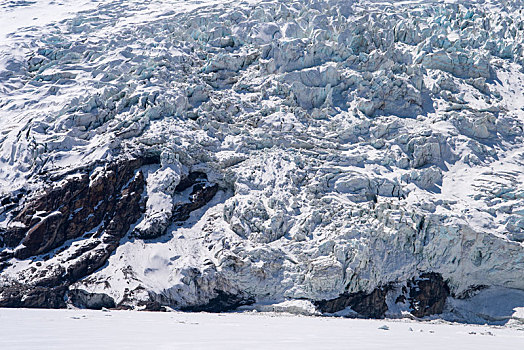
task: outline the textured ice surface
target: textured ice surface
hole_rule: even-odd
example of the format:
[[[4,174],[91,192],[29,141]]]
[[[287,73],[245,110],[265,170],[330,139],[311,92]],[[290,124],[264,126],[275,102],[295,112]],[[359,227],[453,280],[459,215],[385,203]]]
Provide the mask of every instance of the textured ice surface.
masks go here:
[[[467,295],[472,287],[491,286],[524,290],[524,148],[523,144],[524,94],[522,1],[504,1],[358,1],[178,1],[156,0],[152,1],[101,1],[96,8],[79,12],[69,19],[16,31],[0,44],[0,182],[3,192],[42,187],[42,179],[35,174],[51,174],[96,161],[108,161],[133,150],[152,150],[161,155],[162,165],[147,169],[147,210],[137,227],[142,230],[167,229],[166,234],[156,241],[127,238],[102,269],[73,286],[91,292],[106,293],[116,300],[152,298],[170,306],[200,305],[215,297],[217,290],[248,295],[263,303],[298,299],[317,300],[334,298],[344,292],[370,291],[387,283],[402,283],[425,272],[439,272],[449,283],[453,296]],[[210,204],[194,212],[184,225],[167,225],[164,214],[172,207],[174,187],[191,171],[203,171],[221,189]],[[3,274],[23,281],[29,261],[15,261]],[[61,264],[59,254],[43,265]],[[12,225],[7,213],[1,225]],[[518,303],[524,304],[521,294],[516,294]]]

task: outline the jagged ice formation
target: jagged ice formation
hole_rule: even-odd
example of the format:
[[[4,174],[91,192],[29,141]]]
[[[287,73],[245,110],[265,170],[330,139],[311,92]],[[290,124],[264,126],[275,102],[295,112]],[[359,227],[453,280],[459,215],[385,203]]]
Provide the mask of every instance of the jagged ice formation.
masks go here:
[[[12,34],[0,50],[0,184],[2,193],[0,226],[0,306],[79,306],[159,309],[163,305],[181,309],[219,311],[253,303],[295,312],[349,312],[371,317],[396,316],[408,311],[417,316],[453,311],[466,298],[511,294],[515,306],[524,306],[524,73],[523,62],[524,24],[523,1],[406,1],[398,4],[386,1],[224,1],[189,2],[158,0],[154,1],[102,1],[96,8],[79,12],[74,18]],[[463,312],[456,319],[478,319]]]

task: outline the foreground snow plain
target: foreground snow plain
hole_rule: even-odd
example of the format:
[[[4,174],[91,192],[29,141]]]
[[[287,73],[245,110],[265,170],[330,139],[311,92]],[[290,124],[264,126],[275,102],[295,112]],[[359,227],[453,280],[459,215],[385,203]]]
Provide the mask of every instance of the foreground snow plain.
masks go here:
[[[298,316],[286,314],[264,313],[181,313],[177,312],[159,313],[119,311],[11,309],[0,309],[0,348],[13,350],[32,349],[222,349],[418,349],[499,349],[520,349],[524,341],[524,330],[486,326],[444,323],[440,321],[418,322],[403,320],[370,320]]]

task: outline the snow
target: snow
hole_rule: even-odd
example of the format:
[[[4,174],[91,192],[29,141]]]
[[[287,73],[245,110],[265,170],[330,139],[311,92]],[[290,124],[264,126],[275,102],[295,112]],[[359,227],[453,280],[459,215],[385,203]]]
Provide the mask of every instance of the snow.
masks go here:
[[[2,24],[0,27],[0,43],[9,39],[12,35],[21,30],[34,30],[35,27],[44,26],[73,16],[80,11],[95,7],[103,1],[91,0],[63,0],[59,1],[41,0],[26,1],[22,0],[2,0],[0,3],[0,8],[2,12]]]
[[[143,240],[126,237],[103,269],[72,286],[123,300],[126,289],[141,290],[140,297],[156,299],[170,305],[194,305],[209,302],[217,289],[233,293],[244,292],[276,308],[299,309],[286,306],[287,300],[318,300],[334,298],[344,292],[369,291],[389,283],[401,284],[423,272],[439,272],[457,296],[478,285],[491,286],[503,296],[506,289],[524,290],[524,161],[523,134],[524,112],[521,2],[489,1],[288,1],[164,0],[142,1],[64,1],[0,2],[0,74],[0,194],[22,188],[39,191],[45,183],[36,174],[61,172],[94,162],[110,161],[125,153],[146,149],[162,154],[161,167],[147,169],[147,211],[136,227],[142,231],[165,224],[167,233],[157,240]],[[212,202],[197,211],[183,226],[169,225],[170,206],[177,200],[172,188],[190,171],[203,171],[222,189]],[[27,283],[33,278],[31,261],[14,261],[1,275]],[[51,257],[41,269],[60,265],[60,256]],[[5,214],[0,226],[18,225]],[[474,308],[464,317],[477,320]]]
[[[455,348],[467,350],[494,349],[519,349],[524,341],[524,330],[490,326],[480,326],[439,322],[416,322],[405,320],[369,320],[292,316],[288,314],[260,313],[225,313],[220,314],[168,312],[158,313],[119,311],[57,310],[0,309],[0,348],[13,350],[32,349],[137,349],[176,349],[180,348],[197,349],[327,349],[406,349],[410,348],[439,349]]]

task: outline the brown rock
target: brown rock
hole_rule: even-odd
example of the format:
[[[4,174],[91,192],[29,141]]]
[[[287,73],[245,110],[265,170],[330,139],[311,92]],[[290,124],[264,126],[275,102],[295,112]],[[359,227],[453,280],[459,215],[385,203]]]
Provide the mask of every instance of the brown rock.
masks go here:
[[[324,313],[335,313],[349,307],[363,317],[372,318],[384,318],[388,308],[386,302],[386,296],[389,289],[386,287],[378,287],[370,293],[359,292],[355,293],[344,293],[335,299],[316,301],[315,304],[320,311]]]
[[[48,190],[38,197],[28,202],[14,220],[25,225],[25,229],[18,224],[3,234],[13,247],[16,239],[23,236],[22,247],[16,250],[15,256],[20,259],[25,259],[31,256],[46,253],[60,246],[67,240],[78,238],[100,225],[104,220],[109,223],[108,229],[120,232],[126,223],[111,224],[111,219],[124,208],[128,210],[135,210],[136,202],[127,198],[131,195],[131,190],[123,187],[135,176],[135,171],[140,167],[153,162],[157,159],[145,158],[137,159],[123,160],[107,165],[103,171],[95,174],[82,173],[75,177],[70,178],[63,183]],[[141,178],[135,181],[143,186],[145,181],[142,174]],[[142,189],[133,188],[133,191],[141,193]],[[46,212],[37,217],[36,212]],[[112,224],[120,227],[111,228]]]
[[[418,279],[411,280],[408,284],[410,305],[412,308],[412,314],[417,317],[422,317],[434,314],[439,314],[443,312],[446,300],[450,293],[449,287],[440,274],[431,272],[422,274]]]
[[[90,274],[103,266],[114,250],[118,247],[120,240],[128,231],[131,225],[138,220],[143,213],[143,200],[142,196],[145,186],[145,179],[142,172],[135,173],[139,167],[150,163],[156,159],[143,158],[119,161],[108,165],[96,177],[91,179],[84,174],[62,182],[60,186],[48,190],[42,195],[28,202],[17,216],[18,221],[27,226],[22,246],[14,252],[14,257],[22,259],[48,252],[64,243],[68,239],[81,237],[87,232],[100,225],[97,235],[98,239],[88,242],[72,252],[68,259],[70,263],[66,269],[59,265],[50,265],[44,270],[33,267],[27,270],[33,276],[28,279],[29,283],[24,284],[13,281],[0,287],[0,307],[35,307],[58,308],[65,307],[64,296],[70,284]],[[4,258],[11,258],[13,254],[9,254]]]

